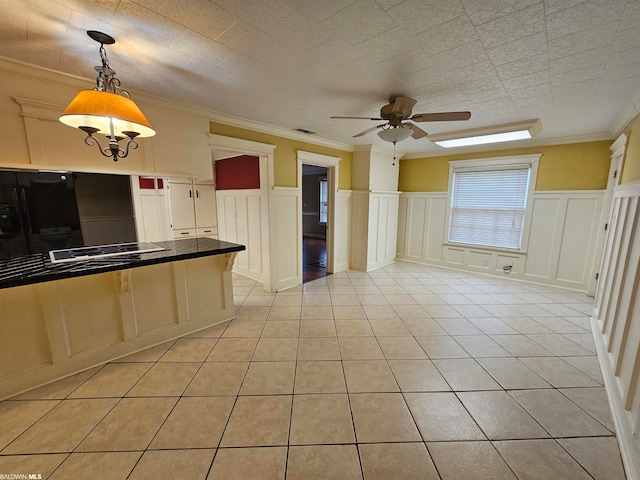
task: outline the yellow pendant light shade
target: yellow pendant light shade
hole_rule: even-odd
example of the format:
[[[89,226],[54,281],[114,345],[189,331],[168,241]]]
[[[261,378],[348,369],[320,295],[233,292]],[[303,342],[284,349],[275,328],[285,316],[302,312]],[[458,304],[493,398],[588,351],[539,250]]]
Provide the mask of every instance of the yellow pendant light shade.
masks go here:
[[[72,127],[92,127],[98,129],[98,133],[108,135],[114,134],[121,137],[128,136],[122,132],[137,132],[139,137],[151,137],[156,133],[147,119],[135,103],[131,99],[121,95],[104,91],[90,90],[83,90],[78,93],[58,119],[63,123]],[[113,124],[113,133],[111,129]]]

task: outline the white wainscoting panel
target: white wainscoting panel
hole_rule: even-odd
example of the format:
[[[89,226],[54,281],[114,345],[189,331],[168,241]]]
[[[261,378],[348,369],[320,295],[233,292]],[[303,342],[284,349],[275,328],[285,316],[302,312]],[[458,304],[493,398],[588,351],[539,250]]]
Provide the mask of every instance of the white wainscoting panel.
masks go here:
[[[363,271],[369,271],[395,262],[397,240],[398,220],[399,192],[363,191],[352,191],[351,214],[351,268]]]
[[[397,236],[398,212],[399,198],[400,192],[376,192],[374,191],[370,193],[369,206],[369,256],[367,264],[367,270],[371,270],[377,268],[393,263],[395,259]]]
[[[302,283],[302,269],[301,260],[302,256],[298,249],[301,244],[299,240],[302,236],[301,213],[298,207],[299,203],[299,189],[292,187],[275,187],[270,196],[270,206],[269,210],[271,218],[270,226],[271,230],[271,263],[272,267],[271,278],[272,291],[280,291],[298,285]]]
[[[640,181],[615,187],[614,197],[596,295],[592,324],[600,361],[617,431],[617,435],[627,476],[631,480],[640,478],[640,345],[640,239]]]
[[[532,210],[532,214],[527,255],[525,262],[525,274],[534,281],[543,281],[551,276],[551,273],[554,267],[552,264],[554,242],[551,240],[557,237],[556,229],[558,212],[558,202],[556,198],[535,198]]]
[[[590,261],[584,261],[592,257],[588,255],[592,250],[597,234],[593,227],[605,228],[596,224],[600,216],[601,197],[569,198],[561,200],[562,210],[561,215],[564,219],[562,226],[562,234],[557,265],[556,277],[559,281],[570,282],[581,285],[587,283],[586,275],[591,273],[586,270],[590,267]]]
[[[348,190],[337,190],[335,197],[334,241],[334,273],[336,273],[350,269],[349,261],[350,257],[350,236],[351,212],[351,200],[352,192]]]
[[[590,276],[595,274],[592,270],[592,260],[599,228],[605,228],[599,222],[604,195],[604,191],[564,191],[560,192],[535,192],[534,199],[532,224],[529,240],[529,248],[527,253],[524,278],[542,282],[585,291],[589,288]]]
[[[443,192],[423,192],[402,194],[400,200],[398,226],[397,258],[410,261],[444,266],[477,272],[560,286],[584,291],[588,289],[592,266],[602,204],[604,191],[534,192],[531,225],[526,252],[447,244],[446,220],[447,194]],[[503,269],[510,266],[509,271]]]
[[[351,226],[350,230],[351,234],[351,243],[350,262],[352,270],[367,271],[368,239],[369,198],[369,192],[362,190],[353,190],[351,198]]]
[[[216,190],[216,200],[218,220],[218,236],[222,240],[245,245],[247,250],[238,253],[234,264],[233,271],[258,281],[263,281],[263,262],[261,218],[261,189],[244,189],[240,190]]]
[[[442,193],[407,193],[400,196],[399,211],[398,237],[397,244],[398,255],[405,259],[420,262],[432,262],[441,263],[443,256],[443,244],[447,195]]]

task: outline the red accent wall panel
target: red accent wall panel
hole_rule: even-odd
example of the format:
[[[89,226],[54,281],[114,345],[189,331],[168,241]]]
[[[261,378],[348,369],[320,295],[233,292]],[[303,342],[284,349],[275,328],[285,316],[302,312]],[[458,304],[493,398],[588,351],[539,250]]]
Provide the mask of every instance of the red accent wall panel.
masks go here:
[[[260,189],[259,158],[255,156],[244,155],[236,157],[222,160],[215,161],[215,167],[216,189],[219,190],[244,189]]]
[[[163,179],[159,178],[158,179],[146,177],[138,177],[139,179],[139,183],[140,189],[152,189],[156,188],[156,181],[157,183],[157,188],[159,189],[163,189]]]
[[[139,183],[140,189],[154,189],[155,187],[154,182],[154,178],[143,177],[139,177]]]

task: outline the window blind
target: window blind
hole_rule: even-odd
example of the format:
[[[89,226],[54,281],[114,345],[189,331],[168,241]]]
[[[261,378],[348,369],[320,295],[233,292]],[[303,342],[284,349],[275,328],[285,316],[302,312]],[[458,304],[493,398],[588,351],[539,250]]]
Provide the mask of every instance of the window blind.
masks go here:
[[[321,223],[327,223],[328,199],[328,183],[326,178],[321,178],[319,186],[319,206],[320,204],[319,221]]]
[[[520,249],[521,244],[530,168],[524,165],[510,168],[491,169],[480,169],[472,171],[454,171],[450,217],[449,242],[516,249]]]

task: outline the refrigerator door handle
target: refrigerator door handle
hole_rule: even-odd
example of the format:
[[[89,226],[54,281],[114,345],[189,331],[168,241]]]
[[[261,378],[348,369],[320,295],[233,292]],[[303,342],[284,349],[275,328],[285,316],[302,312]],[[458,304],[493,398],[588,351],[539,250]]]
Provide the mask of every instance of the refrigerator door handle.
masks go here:
[[[21,232],[24,232],[24,225],[25,221],[24,221],[22,209],[17,187],[12,187],[12,194],[13,204],[16,208],[16,214],[18,222],[19,227]]]
[[[21,223],[22,223],[22,229],[27,243],[27,247],[30,253],[34,251],[32,241],[33,243],[32,234],[33,234],[31,221],[29,211],[29,206],[26,194],[25,188],[20,188],[20,199],[19,199]],[[14,191],[17,197],[17,189],[14,187]]]

